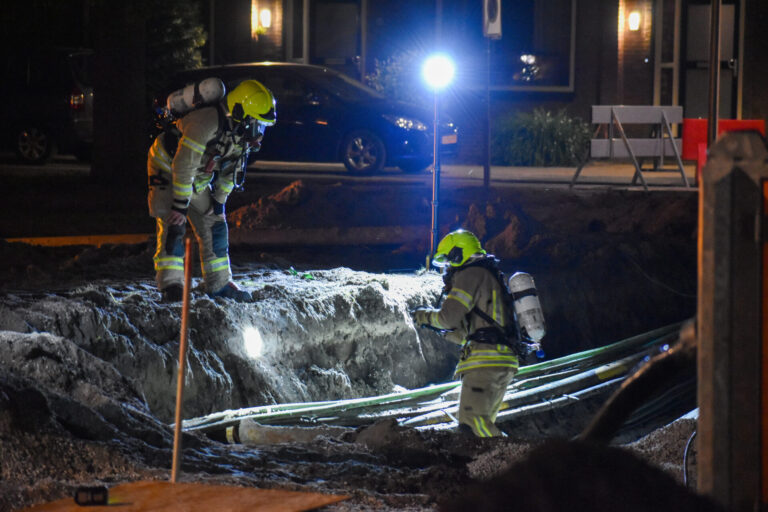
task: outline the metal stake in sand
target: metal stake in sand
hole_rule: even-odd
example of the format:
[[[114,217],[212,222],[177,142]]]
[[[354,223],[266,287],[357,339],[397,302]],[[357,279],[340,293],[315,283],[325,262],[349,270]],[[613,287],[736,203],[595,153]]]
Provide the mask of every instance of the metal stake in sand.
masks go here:
[[[191,241],[190,237],[185,237],[185,252],[184,281],[179,356],[176,401],[174,432],[173,457],[171,479],[171,483],[176,483],[181,459],[181,427],[182,421],[181,416],[183,397],[188,331],[188,315],[190,298],[191,276]]]

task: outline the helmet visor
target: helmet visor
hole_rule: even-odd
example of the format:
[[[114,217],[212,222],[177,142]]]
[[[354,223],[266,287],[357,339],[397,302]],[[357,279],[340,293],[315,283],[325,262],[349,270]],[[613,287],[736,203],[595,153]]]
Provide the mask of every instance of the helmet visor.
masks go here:
[[[273,106],[269,111],[263,114],[260,114],[260,121],[264,123],[268,126],[270,126],[276,123],[276,111]]]
[[[446,254],[440,253],[434,255],[432,261],[432,265],[437,268],[444,268],[450,266],[450,262],[449,262]]]

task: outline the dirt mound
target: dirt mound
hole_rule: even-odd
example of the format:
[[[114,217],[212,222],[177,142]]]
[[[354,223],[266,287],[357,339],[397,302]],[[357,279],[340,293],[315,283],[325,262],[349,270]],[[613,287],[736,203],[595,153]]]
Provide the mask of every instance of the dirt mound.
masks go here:
[[[232,247],[231,255],[236,281],[256,294],[257,304],[247,306],[193,292],[186,417],[244,405],[358,396],[449,380],[456,357],[455,349],[433,334],[416,333],[408,319],[408,309],[434,301],[442,286],[438,274],[413,272],[425,263],[430,213],[429,190],[424,186],[373,187],[364,185],[312,184],[299,181],[234,208],[229,217],[232,231],[402,226],[425,234],[418,243],[393,239],[375,245]],[[0,242],[0,287],[0,405],[1,511],[67,495],[77,484],[169,477],[171,442],[169,422],[174,397],[180,304],[161,304],[152,279],[152,243],[124,246],[45,248]],[[690,317],[695,310],[696,195],[682,192],[602,192],[510,187],[491,191],[475,188],[448,190],[441,199],[441,233],[462,226],[476,231],[489,251],[502,258],[505,270],[523,270],[534,274],[549,325],[545,347],[550,358],[611,342]],[[198,434],[184,435],[184,475],[189,480],[350,494],[353,498],[328,510],[436,510],[439,498],[460,497],[468,484],[497,477],[541,441],[519,437],[487,440],[459,437],[450,432],[404,429],[386,422],[334,437],[251,448],[221,444]],[[662,468],[679,468],[680,446],[691,425],[663,430],[633,447]],[[370,274],[368,270],[408,269],[405,273]],[[563,432],[579,428],[578,418],[571,418]]]

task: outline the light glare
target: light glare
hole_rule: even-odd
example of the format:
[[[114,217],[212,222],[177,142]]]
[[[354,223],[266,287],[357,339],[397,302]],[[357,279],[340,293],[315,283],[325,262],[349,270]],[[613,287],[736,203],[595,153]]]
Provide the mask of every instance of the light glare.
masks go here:
[[[246,354],[250,357],[256,359],[262,355],[263,349],[263,340],[258,329],[254,327],[246,327],[243,332],[243,341]]]
[[[436,90],[441,89],[450,84],[454,76],[455,68],[451,59],[444,55],[434,55],[426,60],[422,71],[424,79],[430,87]]]
[[[635,31],[639,30],[641,18],[639,11],[634,11],[629,14],[628,21],[628,26],[630,31]]]
[[[261,26],[265,28],[270,28],[271,26],[271,10],[266,8],[261,10],[260,14],[260,18]]]

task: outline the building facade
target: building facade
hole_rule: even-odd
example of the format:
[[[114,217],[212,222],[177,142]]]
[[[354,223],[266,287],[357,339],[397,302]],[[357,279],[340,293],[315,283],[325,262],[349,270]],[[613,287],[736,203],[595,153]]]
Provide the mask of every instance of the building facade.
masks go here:
[[[565,109],[571,114],[589,120],[591,105],[683,105],[684,117],[707,118],[709,106],[710,1],[704,0],[494,0],[479,1],[451,0],[210,0],[208,6],[209,32],[208,61],[215,64],[263,60],[284,60],[329,66],[360,79],[374,70],[377,61],[405,51],[427,53],[439,48],[451,54],[457,62],[457,79],[445,108],[459,121],[465,143],[482,130],[485,119],[486,86],[495,117],[538,107],[553,110]],[[761,35],[768,23],[768,3],[763,0],[722,0],[720,58],[720,118],[765,119],[768,115],[768,95],[765,90],[768,39]],[[494,3],[499,10],[500,38],[486,38],[483,33],[488,27],[488,6]]]

